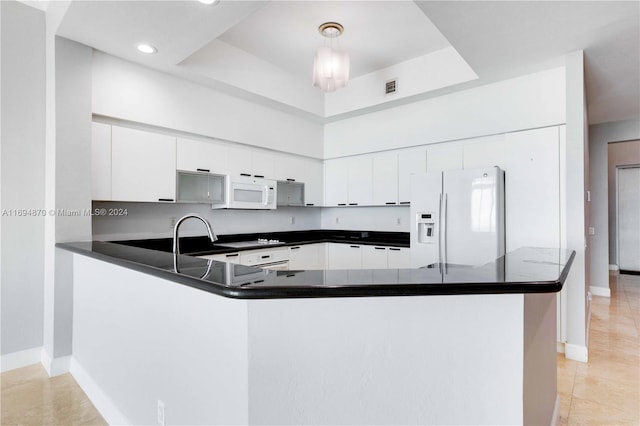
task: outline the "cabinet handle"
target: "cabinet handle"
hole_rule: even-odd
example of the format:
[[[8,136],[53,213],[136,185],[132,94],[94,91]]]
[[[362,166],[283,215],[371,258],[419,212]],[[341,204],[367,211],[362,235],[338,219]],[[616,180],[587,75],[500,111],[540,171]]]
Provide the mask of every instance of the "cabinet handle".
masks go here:
[[[262,254],[261,259],[268,259],[272,256],[270,255],[263,255]]]
[[[286,277],[294,277],[297,275],[295,274],[287,274]]]
[[[165,202],[173,202],[174,200],[175,199],[165,198],[159,198],[158,201]]]
[[[236,257],[240,255],[237,253],[233,254],[226,254],[225,257]]]
[[[352,248],[360,248],[360,246],[354,245],[349,246]]]
[[[377,250],[385,250],[385,247],[373,247]]]
[[[386,205],[394,205],[397,203],[395,202],[385,202]]]
[[[292,250],[300,249],[300,247],[298,246],[294,247],[290,247],[291,251]]]
[[[264,178],[264,175],[253,175],[254,177],[259,178]]]
[[[410,201],[403,201],[398,204],[406,205],[410,204]]]
[[[306,206],[313,206],[316,204],[312,203],[307,203]]]
[[[341,206],[346,206],[346,203],[339,203],[336,205]]]
[[[389,250],[395,251],[399,251],[402,249],[396,248],[389,248]]]
[[[209,173],[210,171],[210,169],[206,169],[198,168],[196,170],[199,172],[205,172]]]
[[[265,281],[263,280],[257,280],[252,283],[256,284],[261,283]]]
[[[291,178],[287,178],[286,181],[293,182],[297,181],[296,180]]]
[[[357,203],[349,203],[349,206],[356,206],[359,204]]]
[[[240,173],[240,177],[241,176],[251,177],[251,174],[244,173]]]

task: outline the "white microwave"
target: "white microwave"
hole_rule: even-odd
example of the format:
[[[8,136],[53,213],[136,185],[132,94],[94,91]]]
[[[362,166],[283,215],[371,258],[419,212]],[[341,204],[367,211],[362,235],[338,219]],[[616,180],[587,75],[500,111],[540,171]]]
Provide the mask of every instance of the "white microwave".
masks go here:
[[[277,193],[277,182],[274,180],[243,176],[227,176],[226,183],[227,181],[226,202],[223,204],[214,204],[212,208],[217,209],[221,208],[238,209],[276,209]]]

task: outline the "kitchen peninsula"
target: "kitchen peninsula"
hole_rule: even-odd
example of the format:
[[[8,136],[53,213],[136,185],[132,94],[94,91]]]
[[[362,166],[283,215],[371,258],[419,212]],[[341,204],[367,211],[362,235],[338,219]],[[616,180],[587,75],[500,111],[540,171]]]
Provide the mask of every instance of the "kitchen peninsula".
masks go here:
[[[274,271],[180,255],[176,273],[173,253],[107,242],[58,243],[58,248],[74,252],[74,353],[71,372],[109,423],[155,424],[158,404],[163,404],[167,424],[373,424],[550,423],[556,407],[556,294],[562,287],[575,254],[557,249],[521,248],[483,266],[433,265],[410,269]],[[243,281],[232,273],[238,267],[258,273]]]

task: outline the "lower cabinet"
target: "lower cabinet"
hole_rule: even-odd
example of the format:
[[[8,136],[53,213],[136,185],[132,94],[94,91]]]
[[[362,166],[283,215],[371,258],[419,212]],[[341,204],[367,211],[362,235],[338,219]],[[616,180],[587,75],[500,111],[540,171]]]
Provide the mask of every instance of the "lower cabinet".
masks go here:
[[[362,246],[355,244],[328,243],[327,252],[327,269],[331,270],[346,269],[362,269]]]
[[[318,243],[316,244],[307,244],[289,247],[289,270],[321,270],[326,269],[325,252],[326,243]]]
[[[335,243],[328,243],[327,254],[327,269],[333,270],[342,269],[395,269],[410,268],[410,253],[409,248],[404,248],[384,246]]]
[[[411,257],[409,248],[389,247],[387,252],[388,256],[388,269],[402,269],[411,268]]]

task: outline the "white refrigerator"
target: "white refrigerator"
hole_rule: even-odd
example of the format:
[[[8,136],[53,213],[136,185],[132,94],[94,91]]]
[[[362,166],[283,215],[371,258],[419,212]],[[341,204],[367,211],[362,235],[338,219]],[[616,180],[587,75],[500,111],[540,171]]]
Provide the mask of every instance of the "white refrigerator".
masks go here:
[[[478,169],[450,170],[439,172],[430,172],[415,174],[411,176],[411,249],[412,267],[419,267],[436,264],[445,265],[482,265],[504,255],[505,247],[505,213],[504,190],[505,186],[504,171],[497,167]]]

